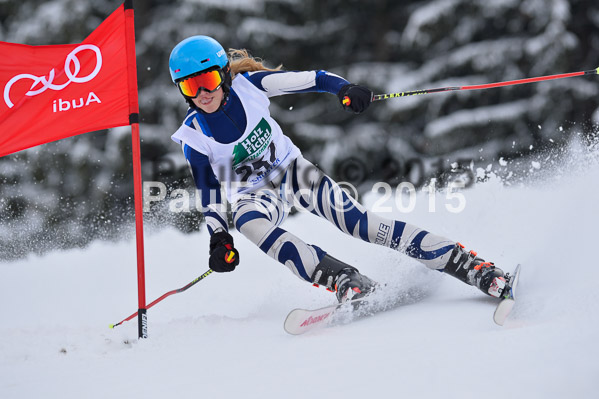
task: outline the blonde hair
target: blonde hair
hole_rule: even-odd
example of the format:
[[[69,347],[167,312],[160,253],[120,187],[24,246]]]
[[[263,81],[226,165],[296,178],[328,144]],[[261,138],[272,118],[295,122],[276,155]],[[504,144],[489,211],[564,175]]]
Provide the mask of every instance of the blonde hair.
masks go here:
[[[251,56],[246,49],[229,49],[228,54],[230,61],[231,72],[233,79],[237,73],[238,74],[257,71],[278,71],[282,70],[282,65],[280,65],[275,68],[269,68],[264,65],[262,59]]]

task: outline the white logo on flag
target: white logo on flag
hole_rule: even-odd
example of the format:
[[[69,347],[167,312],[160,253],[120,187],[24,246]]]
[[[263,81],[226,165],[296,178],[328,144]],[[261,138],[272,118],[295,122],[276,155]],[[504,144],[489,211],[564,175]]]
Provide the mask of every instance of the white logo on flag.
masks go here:
[[[25,95],[30,96],[34,96],[43,92],[49,89],[59,91],[68,86],[71,82],[78,83],[83,83],[91,81],[99,72],[102,66],[102,55],[99,48],[94,45],[80,45],[69,53],[65,61],[64,69],[65,73],[69,80],[66,83],[58,85],[53,83],[55,75],[54,68],[49,72],[47,80],[45,76],[40,77],[30,74],[20,74],[13,77],[6,85],[4,91],[4,100],[8,107],[12,108],[14,105],[10,98],[10,90],[13,84],[22,79],[32,79],[33,81],[29,91]],[[93,50],[96,56],[96,65],[94,69],[89,75],[82,77],[75,76],[80,72],[81,66],[80,62],[76,55],[80,52],[86,50]],[[34,90],[40,83],[43,86]]]

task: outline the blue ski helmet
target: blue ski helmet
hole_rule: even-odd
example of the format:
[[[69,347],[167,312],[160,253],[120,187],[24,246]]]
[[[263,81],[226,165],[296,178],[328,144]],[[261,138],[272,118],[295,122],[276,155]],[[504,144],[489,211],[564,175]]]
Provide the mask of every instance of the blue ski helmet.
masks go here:
[[[207,69],[217,67],[225,71],[229,61],[225,50],[216,40],[210,37],[197,35],[185,39],[175,46],[170,55],[169,62],[169,68],[172,80],[175,83],[181,79]]]

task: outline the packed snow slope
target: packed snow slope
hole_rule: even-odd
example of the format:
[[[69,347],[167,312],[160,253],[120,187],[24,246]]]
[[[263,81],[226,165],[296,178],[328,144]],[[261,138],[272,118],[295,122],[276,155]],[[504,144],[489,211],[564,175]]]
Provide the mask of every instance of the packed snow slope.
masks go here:
[[[135,242],[114,243],[98,242],[83,250],[61,252],[0,265],[0,398],[36,398],[272,398],[353,397],[370,398],[596,398],[595,380],[599,375],[598,261],[595,257],[598,240],[599,168],[593,158],[583,157],[572,165],[505,186],[495,178],[465,191],[466,207],[460,214],[446,211],[447,198],[440,192],[436,197],[435,212],[429,212],[429,194],[419,193],[413,213],[399,213],[394,205],[390,215],[459,241],[508,271],[522,263],[520,296],[511,318],[501,328],[493,323],[494,300],[448,276],[427,269],[401,254],[345,236],[326,222],[304,212],[287,220],[282,226],[355,266],[372,278],[387,283],[400,294],[415,287],[424,295],[415,302],[350,324],[322,329],[302,336],[290,336],[281,328],[287,312],[296,307],[317,307],[335,302],[334,295],[301,281],[234,231],[242,263],[234,273],[212,275],[185,292],[169,297],[148,311],[150,339],[138,341],[136,319],[111,330],[108,326],[125,318],[137,309]],[[183,286],[207,270],[207,231],[187,236],[172,230],[146,235],[146,269],[148,302],[173,289]],[[371,207],[377,198],[370,195],[365,202]]]

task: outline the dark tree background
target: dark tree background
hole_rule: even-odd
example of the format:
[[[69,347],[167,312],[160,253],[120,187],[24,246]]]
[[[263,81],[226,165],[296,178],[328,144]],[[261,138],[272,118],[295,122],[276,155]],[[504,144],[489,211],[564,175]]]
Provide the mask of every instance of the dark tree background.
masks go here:
[[[272,66],[282,64],[289,70],[326,69],[382,93],[438,87],[468,85],[593,69],[599,66],[599,3],[586,0],[438,0],[434,1],[350,0],[136,0],[137,58],[141,119],[143,180],[165,183],[168,201],[156,202],[145,215],[148,227],[174,225],[186,232],[200,228],[201,214],[195,210],[193,186],[180,149],[169,139],[185,115],[186,105],[170,80],[167,59],[173,46],[187,36],[202,34],[213,36],[226,47],[246,48]],[[595,76],[495,89],[435,94],[388,100],[373,105],[365,114],[355,116],[342,110],[335,96],[323,94],[303,94],[272,99],[272,112],[285,131],[299,145],[305,156],[336,178],[364,187],[365,182],[411,180],[417,185],[450,169],[453,162],[485,165],[528,157],[565,147],[573,137],[594,140],[593,122],[599,119],[599,82]],[[51,249],[83,246],[96,238],[119,239],[132,233],[132,192],[129,127],[78,136],[0,158],[0,259],[6,260]],[[0,40],[35,45],[80,42],[122,2],[118,1],[39,0],[0,0]],[[185,206],[184,190],[191,196],[191,212],[172,212]]]

